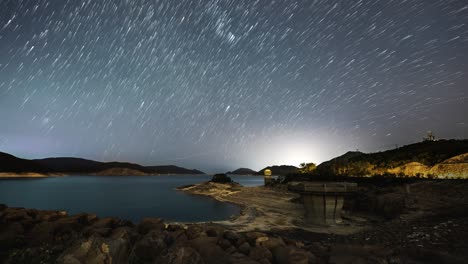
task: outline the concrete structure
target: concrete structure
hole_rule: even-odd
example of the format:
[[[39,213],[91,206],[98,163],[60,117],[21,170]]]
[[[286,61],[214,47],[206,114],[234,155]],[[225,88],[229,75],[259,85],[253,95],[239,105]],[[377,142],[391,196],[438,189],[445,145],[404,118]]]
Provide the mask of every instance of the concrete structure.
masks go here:
[[[293,182],[289,184],[288,188],[292,191],[300,193],[302,198],[305,210],[305,222],[314,225],[334,225],[342,222],[341,213],[345,196],[349,195],[357,190],[357,183],[348,183],[344,182],[340,183],[334,182]]]
[[[266,169],[265,171],[264,169],[264,185],[267,186],[271,184],[273,180],[272,175],[272,171],[270,169]]]

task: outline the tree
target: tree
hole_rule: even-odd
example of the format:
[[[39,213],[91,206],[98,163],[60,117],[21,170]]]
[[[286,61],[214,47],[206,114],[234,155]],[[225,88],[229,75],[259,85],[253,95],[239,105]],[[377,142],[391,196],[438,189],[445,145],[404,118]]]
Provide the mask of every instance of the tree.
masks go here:
[[[428,131],[426,135],[423,139],[423,141],[435,141],[435,137],[433,133],[431,132],[433,131]]]
[[[317,167],[315,163],[301,163],[299,169],[300,173],[309,173],[313,172],[316,168]]]

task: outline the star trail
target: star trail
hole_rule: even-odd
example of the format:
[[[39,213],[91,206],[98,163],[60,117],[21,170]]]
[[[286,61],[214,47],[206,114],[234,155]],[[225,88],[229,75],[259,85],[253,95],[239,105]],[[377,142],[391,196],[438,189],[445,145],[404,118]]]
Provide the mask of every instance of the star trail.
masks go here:
[[[420,140],[429,129],[442,138],[468,138],[468,3],[464,0],[375,0],[371,1],[295,0],[215,0],[211,1],[127,0],[0,0],[0,150],[24,157],[75,156],[106,161],[117,160],[149,164],[175,164],[212,171],[245,167],[256,169],[273,164],[298,164],[302,162],[321,162],[350,150],[378,151]]]

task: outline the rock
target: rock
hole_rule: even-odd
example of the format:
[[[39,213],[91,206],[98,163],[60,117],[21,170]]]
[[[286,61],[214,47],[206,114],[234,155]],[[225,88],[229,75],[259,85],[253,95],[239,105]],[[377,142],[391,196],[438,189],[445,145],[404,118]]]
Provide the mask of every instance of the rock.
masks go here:
[[[45,221],[35,225],[29,232],[27,235],[26,239],[29,245],[33,246],[37,246],[41,244],[45,244],[50,243],[54,240],[54,237],[55,223]]]
[[[109,236],[113,239],[124,239],[129,241],[134,242],[135,239],[137,235],[133,229],[129,227],[120,227],[113,230],[111,236]]]
[[[217,264],[228,263],[229,255],[222,250],[217,244],[217,238],[211,237],[200,237],[189,241],[189,244],[196,250],[197,250],[202,257],[203,261],[207,264]]]
[[[238,251],[237,250],[237,249],[233,246],[228,247],[230,248],[225,249],[225,252],[228,254],[232,254]]]
[[[258,262],[251,259],[247,256],[245,254],[239,253],[235,253],[230,256],[229,261],[230,264],[258,264]]]
[[[185,228],[181,225],[174,224],[170,224],[167,226],[167,230],[172,232],[175,231],[185,230]]]
[[[203,233],[203,227],[202,227],[198,225],[189,225],[186,230],[186,234],[188,239],[191,240],[201,236]]]
[[[267,249],[262,247],[253,247],[250,249],[249,256],[249,257],[253,259],[258,261],[262,259],[266,259],[270,261],[273,259],[272,253]]]
[[[232,247],[232,246],[229,240],[221,238],[221,239],[218,240],[218,245],[224,250],[228,249],[228,248]]]
[[[389,256],[393,254],[393,250],[391,249],[376,245],[356,245],[340,244],[336,244],[331,246],[329,252],[330,256],[346,255],[351,256]]]
[[[283,247],[278,247],[273,250],[273,256],[275,263],[282,264],[294,263],[297,264],[308,264],[309,260],[307,255],[305,251],[298,250],[291,247],[287,247],[281,246]]]
[[[188,239],[185,233],[185,230],[177,230],[179,231],[170,232],[166,232],[165,235],[164,241],[165,241],[167,245],[171,245],[174,243],[178,243],[183,242],[188,240]]]
[[[170,250],[166,255],[159,258],[155,263],[179,264],[203,264],[205,263],[202,259],[199,253],[192,248],[188,247],[175,247]]]
[[[328,249],[320,243],[318,242],[313,242],[309,247],[308,245],[307,249],[310,253],[311,252],[316,256],[323,257],[327,255],[328,255]]]
[[[97,235],[103,237],[107,237],[111,234],[112,230],[113,229],[109,228],[102,227],[100,228],[94,228],[86,229],[82,232],[87,236]]]
[[[206,230],[206,234],[210,237],[215,237],[219,236],[222,232],[222,229],[214,227],[211,227]]]
[[[257,232],[249,232],[245,234],[245,237],[246,239],[252,246],[255,245],[256,240],[260,237],[268,237],[265,233]]]
[[[267,259],[262,259],[258,261],[260,264],[271,264],[271,262]]]
[[[22,238],[24,234],[24,229],[21,224],[17,223],[12,223],[5,226],[0,227],[0,251],[1,253],[2,249],[10,248],[21,242]]]
[[[120,262],[113,262],[111,255],[116,252],[111,252],[111,250],[102,238],[93,237],[88,240],[76,243],[71,247],[64,251],[61,256],[57,259],[57,263],[61,264],[70,263],[88,263],[99,264],[122,263]]]
[[[286,245],[285,244],[284,241],[280,238],[266,237],[258,237],[255,243],[257,246],[261,246],[266,248],[270,250],[271,251],[278,247],[282,247]]]
[[[4,214],[3,218],[2,218],[5,223],[17,222],[22,221],[28,219],[28,220],[32,220],[32,218],[28,215],[26,210],[21,208],[6,208],[8,209],[4,210]]]
[[[239,252],[243,253],[244,254],[248,255],[250,251],[250,247],[249,243],[245,242],[238,247]]]
[[[114,228],[118,226],[121,222],[119,219],[111,217],[105,217],[107,218],[103,218],[99,219],[92,224],[92,227],[96,229],[99,228]]]
[[[225,231],[223,235],[224,237],[225,238],[232,242],[236,242],[240,237],[240,235],[232,231]]]
[[[35,219],[39,221],[55,221],[60,218],[68,216],[66,211],[41,211],[36,215]]]
[[[8,206],[4,204],[0,204],[0,211],[2,211],[8,208]]]
[[[341,255],[339,256],[330,256],[328,263],[331,264],[366,264],[368,263],[365,258],[357,256],[351,256]]]
[[[165,225],[162,219],[160,218],[143,218],[143,220],[139,223],[137,227],[139,233],[144,235],[153,230],[162,231],[165,229]]]
[[[146,262],[154,262],[157,258],[166,253],[167,246],[162,237],[157,234],[158,233],[153,232],[146,235],[140,240],[136,242],[133,248],[131,255],[132,262],[138,263],[141,262],[145,263]]]
[[[65,218],[60,218],[53,222],[54,229],[54,233],[56,237],[62,237],[66,236],[66,237],[74,234],[82,230],[85,227],[82,225],[82,221],[80,217],[63,217]]]

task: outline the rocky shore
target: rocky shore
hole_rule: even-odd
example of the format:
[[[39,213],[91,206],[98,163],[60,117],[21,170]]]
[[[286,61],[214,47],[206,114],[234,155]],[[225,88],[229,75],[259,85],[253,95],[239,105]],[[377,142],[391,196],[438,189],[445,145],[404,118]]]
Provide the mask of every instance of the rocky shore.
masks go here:
[[[214,263],[326,263],[325,257],[327,249],[317,245],[306,245],[302,242],[260,232],[237,232],[218,225],[206,224],[192,224],[188,225],[168,224],[158,218],[146,218],[137,225],[115,218],[100,218],[92,214],[82,214],[70,216],[64,211],[47,211],[19,208],[10,208],[0,205],[0,263],[62,263],[67,264],[90,263],[114,264],[123,263]]]
[[[185,224],[169,223],[157,218],[145,218],[138,224],[115,218],[100,218],[92,214],[69,215],[64,211],[51,211],[9,207],[0,204],[0,263],[65,263],[69,264],[90,263],[114,264],[119,263],[217,263],[325,263],[395,263],[466,263],[468,248],[468,182],[421,182],[410,185],[410,194],[403,192],[408,189],[401,186],[390,186],[384,187],[366,186],[348,207],[353,209],[346,216],[346,221],[342,226],[351,228],[353,232],[337,232],[333,229],[324,228],[321,232],[301,227],[300,203],[295,195],[282,188],[244,187],[234,183],[228,184],[207,183],[181,188],[188,192],[212,196],[220,200],[244,205],[244,214],[233,221]]]

